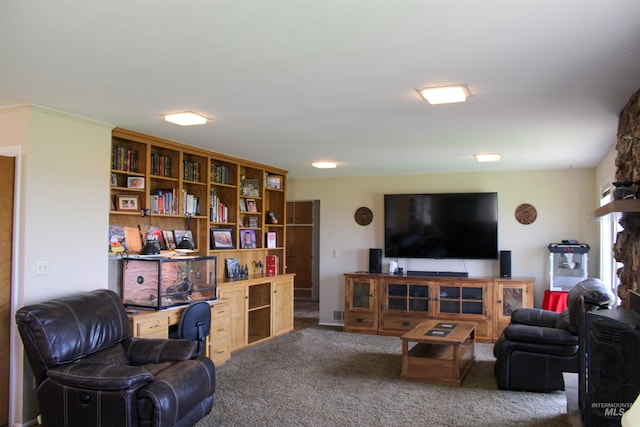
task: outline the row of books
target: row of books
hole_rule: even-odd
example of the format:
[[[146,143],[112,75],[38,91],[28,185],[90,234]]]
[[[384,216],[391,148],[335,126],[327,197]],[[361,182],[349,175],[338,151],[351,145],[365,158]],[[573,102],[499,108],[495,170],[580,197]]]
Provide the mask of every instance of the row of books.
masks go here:
[[[150,204],[149,208],[151,214],[177,214],[177,198],[175,193],[176,189],[168,189],[166,190],[155,190],[151,192],[150,197]]]
[[[212,188],[210,191],[210,221],[214,222],[225,223],[229,221],[229,216],[228,214],[229,210],[227,206],[221,201],[220,197],[216,195],[215,190]]]
[[[138,151],[126,147],[113,145],[112,147],[111,164],[111,168],[114,170],[119,170],[131,172],[138,172],[139,165],[138,162]]]
[[[231,184],[231,179],[230,172],[228,167],[222,164],[216,164],[212,162],[210,166],[211,180],[212,182],[226,184]]]
[[[185,215],[196,215],[194,216],[200,215],[200,198],[195,195],[187,193],[186,190],[183,190],[183,211]]]
[[[183,177],[184,180],[191,181],[200,182],[201,178],[201,171],[200,162],[196,161],[183,160],[183,170],[184,168]]]
[[[171,157],[161,154],[155,153],[151,153],[151,171],[152,175],[159,176],[168,177],[172,177],[172,161]]]
[[[139,227],[133,227],[118,225],[110,225],[109,230],[109,251],[115,253],[123,250],[132,253],[136,253],[140,251],[146,242],[148,232],[152,238],[158,245],[161,250],[175,250],[177,242],[180,242],[184,237],[193,243],[193,236],[191,230],[163,230],[159,227],[155,226],[151,226],[144,230]]]

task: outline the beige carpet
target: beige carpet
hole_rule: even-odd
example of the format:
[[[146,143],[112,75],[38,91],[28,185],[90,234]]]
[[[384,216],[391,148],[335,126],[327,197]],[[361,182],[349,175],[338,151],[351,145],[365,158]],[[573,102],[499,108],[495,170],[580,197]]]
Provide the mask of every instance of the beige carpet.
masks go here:
[[[230,361],[217,369],[217,389],[212,413],[196,427],[221,426],[491,426],[566,426],[566,400],[563,392],[541,394],[497,390],[493,372],[492,344],[476,344],[476,362],[460,387],[429,384],[401,379],[401,342],[399,338],[345,333],[335,328],[314,327],[296,331],[233,355]]]

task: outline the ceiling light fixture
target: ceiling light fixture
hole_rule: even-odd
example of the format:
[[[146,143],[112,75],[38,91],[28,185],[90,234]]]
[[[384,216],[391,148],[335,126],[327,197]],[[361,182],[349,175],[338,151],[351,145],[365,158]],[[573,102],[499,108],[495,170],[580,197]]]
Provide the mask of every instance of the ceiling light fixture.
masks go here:
[[[336,162],[328,161],[316,161],[318,162],[313,162],[310,164],[314,167],[322,169],[329,169],[338,167]]]
[[[465,102],[468,97],[471,96],[470,92],[466,85],[450,85],[452,86],[428,87],[416,89],[422,98],[431,104],[437,104],[452,103]]]
[[[166,121],[183,126],[200,125],[207,123],[207,118],[203,116],[196,113],[190,112],[183,112],[179,113],[166,114],[164,117]]]
[[[478,162],[493,162],[500,161],[501,159],[501,155],[497,153],[492,153],[494,154],[475,154],[474,156]]]

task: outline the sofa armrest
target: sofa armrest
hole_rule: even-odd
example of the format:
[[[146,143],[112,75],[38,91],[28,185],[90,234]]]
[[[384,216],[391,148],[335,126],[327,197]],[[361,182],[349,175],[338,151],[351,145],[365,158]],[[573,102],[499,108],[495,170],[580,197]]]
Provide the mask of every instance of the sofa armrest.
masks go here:
[[[141,367],[126,365],[115,365],[80,363],[72,363],[58,366],[47,371],[47,376],[52,380],[62,385],[95,390],[125,390],[137,385],[143,385],[149,383],[154,379],[153,375],[145,369]]]
[[[511,323],[547,327],[551,328],[555,326],[559,315],[559,313],[552,311],[534,308],[520,308],[515,310],[514,310],[511,316]]]
[[[196,343],[190,340],[182,339],[150,339],[131,337],[122,342],[130,362],[133,365],[141,365],[153,363],[174,362],[191,359],[196,356]]]
[[[579,337],[565,330],[561,329],[520,324],[509,324],[503,333],[505,338],[510,341],[534,343],[551,346],[556,345],[577,346],[579,343]]]

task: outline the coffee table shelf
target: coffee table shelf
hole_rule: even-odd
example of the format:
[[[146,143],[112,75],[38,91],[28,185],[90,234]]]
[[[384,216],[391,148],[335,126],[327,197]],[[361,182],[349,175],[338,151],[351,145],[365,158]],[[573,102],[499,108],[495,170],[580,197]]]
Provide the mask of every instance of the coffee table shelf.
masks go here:
[[[455,327],[445,331],[446,335],[424,335],[433,330],[441,331],[440,326],[442,322],[435,320],[429,320],[422,323],[401,337],[403,349],[402,378],[419,380],[442,384],[460,385],[475,360],[475,322],[453,322]]]

